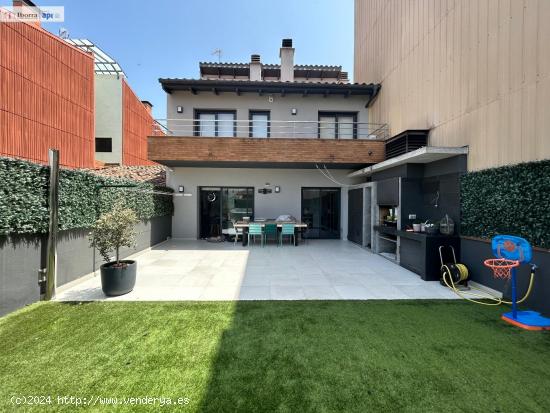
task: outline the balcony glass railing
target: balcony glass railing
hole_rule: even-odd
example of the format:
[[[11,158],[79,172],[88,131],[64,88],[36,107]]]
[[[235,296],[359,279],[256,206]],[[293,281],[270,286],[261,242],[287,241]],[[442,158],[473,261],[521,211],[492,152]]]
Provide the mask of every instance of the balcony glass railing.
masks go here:
[[[361,122],[323,121],[282,121],[270,120],[266,121],[258,120],[197,119],[196,119],[156,119],[154,125],[154,135],[181,136],[227,137],[258,138],[295,138],[318,139],[357,139],[386,140],[389,136],[389,128],[387,124],[378,124]]]

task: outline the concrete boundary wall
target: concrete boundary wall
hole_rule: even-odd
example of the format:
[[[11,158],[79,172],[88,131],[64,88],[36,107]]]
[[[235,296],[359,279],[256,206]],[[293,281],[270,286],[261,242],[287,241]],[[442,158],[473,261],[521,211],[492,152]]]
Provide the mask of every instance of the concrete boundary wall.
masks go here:
[[[45,267],[45,252],[47,240],[46,235],[23,236],[0,237],[0,316],[40,300],[40,289],[38,283],[38,270]],[[58,263],[57,286],[60,287],[97,270],[103,262],[102,258],[89,247],[88,240],[88,230],[75,230],[61,231],[58,238]],[[137,233],[135,249],[124,248],[121,253],[122,257],[127,257],[161,242],[171,236],[172,216],[167,216],[153,218],[139,224],[136,229]]]

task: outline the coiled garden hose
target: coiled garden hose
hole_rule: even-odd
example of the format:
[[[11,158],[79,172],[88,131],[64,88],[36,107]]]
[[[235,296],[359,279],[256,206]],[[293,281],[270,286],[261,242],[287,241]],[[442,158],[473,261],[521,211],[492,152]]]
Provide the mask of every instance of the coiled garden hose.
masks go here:
[[[449,288],[462,298],[468,301],[478,304],[492,306],[496,306],[502,304],[512,304],[512,302],[504,300],[491,294],[485,290],[471,286],[470,288],[484,293],[484,295],[470,292],[468,294],[478,299],[475,299],[467,296],[457,288],[451,276],[450,269],[445,265],[441,268],[446,268],[447,270],[443,272],[443,280],[447,286]],[[519,304],[526,300],[529,296],[532,290],[536,269],[536,265],[531,265],[531,272],[529,284],[525,295],[515,303]],[[466,280],[468,276],[468,272],[467,267],[462,264],[457,264],[460,275],[460,281]],[[479,301],[479,299],[489,300],[490,302]],[[449,276],[449,280],[447,280],[447,276]]]

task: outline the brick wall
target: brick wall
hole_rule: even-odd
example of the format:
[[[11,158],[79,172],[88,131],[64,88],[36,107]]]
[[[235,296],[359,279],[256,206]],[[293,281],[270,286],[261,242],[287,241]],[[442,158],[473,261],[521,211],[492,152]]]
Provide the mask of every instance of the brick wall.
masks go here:
[[[215,162],[259,162],[282,163],[315,163],[338,164],[367,164],[380,162],[385,159],[385,153],[384,142],[368,140],[333,140],[311,139],[281,139],[218,138],[196,137],[149,137],[148,151],[150,160],[160,161]]]
[[[147,137],[153,134],[153,119],[151,114],[147,107],[143,104],[123,79],[122,84],[123,113],[122,115],[123,129],[122,152],[122,161],[123,165],[154,165],[157,163],[147,160]]]
[[[60,149],[60,163],[64,166],[78,168],[91,168],[94,164],[94,78],[93,57],[69,45],[62,40],[37,26],[21,22],[0,23],[0,155],[22,158],[41,163],[47,162],[49,148]]]

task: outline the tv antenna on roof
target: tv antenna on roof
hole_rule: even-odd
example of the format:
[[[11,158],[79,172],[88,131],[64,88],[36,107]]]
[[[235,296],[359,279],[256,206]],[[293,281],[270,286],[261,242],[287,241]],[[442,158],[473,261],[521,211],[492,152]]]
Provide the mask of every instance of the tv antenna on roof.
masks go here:
[[[221,61],[222,50],[218,48],[217,48],[210,54],[213,55],[217,55],[218,57],[218,62],[222,62]]]
[[[68,39],[69,37],[69,33],[68,29],[67,29],[63,27],[59,28],[59,37],[62,39]]]

